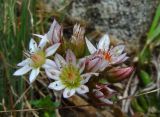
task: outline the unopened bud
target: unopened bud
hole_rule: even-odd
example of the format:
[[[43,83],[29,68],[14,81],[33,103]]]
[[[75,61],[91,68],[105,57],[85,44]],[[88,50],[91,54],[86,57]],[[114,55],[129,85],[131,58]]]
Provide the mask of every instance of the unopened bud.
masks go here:
[[[73,34],[71,38],[71,48],[73,52],[74,52],[77,57],[82,57],[84,55],[85,47],[85,42],[84,37],[85,29],[83,27],[79,27],[81,26],[76,24],[73,29]]]
[[[132,73],[134,69],[133,67],[118,68],[117,67],[110,69],[107,73],[107,79],[109,82],[113,82],[112,83],[121,81],[129,77]]]

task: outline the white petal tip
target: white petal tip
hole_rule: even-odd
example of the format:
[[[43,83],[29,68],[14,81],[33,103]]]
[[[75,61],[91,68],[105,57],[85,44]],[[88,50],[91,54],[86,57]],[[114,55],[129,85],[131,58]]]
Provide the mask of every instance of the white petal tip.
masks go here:
[[[53,55],[57,50],[61,44],[62,43],[57,43],[55,44],[50,47],[46,49],[46,57]]]
[[[85,37],[86,44],[90,53],[92,54],[96,52],[97,50],[90,41],[86,38]]]
[[[20,76],[25,74],[31,70],[31,67],[27,66],[23,66],[23,67],[17,70],[12,74],[15,76]]]
[[[63,93],[63,97],[66,98],[68,98],[74,95],[75,93],[75,89],[68,89],[66,88]]]
[[[81,85],[77,90],[78,93],[80,94],[84,94],[88,92],[89,92],[89,88],[87,86],[83,85]]]
[[[106,34],[99,40],[98,47],[98,49],[101,49],[107,51],[109,48],[110,41],[109,36],[110,35]]]
[[[65,88],[63,84],[62,86],[62,83],[60,81],[56,81],[54,82],[49,84],[48,88],[52,89],[53,90],[59,91]]]
[[[40,71],[39,72],[39,67],[38,69],[34,69],[32,70],[30,75],[29,78],[30,83],[34,82],[36,79]]]
[[[21,76],[21,75],[17,73],[17,71],[12,74],[15,76]]]

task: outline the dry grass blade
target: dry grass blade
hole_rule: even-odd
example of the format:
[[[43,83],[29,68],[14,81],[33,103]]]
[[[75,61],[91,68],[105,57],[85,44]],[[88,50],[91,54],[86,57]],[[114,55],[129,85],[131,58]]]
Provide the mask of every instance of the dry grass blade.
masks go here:
[[[25,95],[24,94],[24,98],[26,105],[28,108],[29,109],[31,110],[32,108]],[[35,117],[39,117],[36,111],[31,111]]]
[[[22,94],[15,103],[14,106],[15,107],[22,99],[25,95],[30,89],[32,86],[30,85],[24,92],[23,94],[22,92]]]
[[[128,97],[129,96],[128,91],[129,93],[129,89],[131,85],[132,79],[134,78],[135,72],[135,70],[130,77],[127,85],[123,94],[123,97],[121,98]],[[130,100],[129,98],[127,103],[127,100],[123,100],[122,103],[122,111],[127,113],[128,111],[128,107]]]
[[[156,58],[155,56],[152,60],[152,64],[155,66],[156,70],[156,74],[157,72],[156,77],[156,86],[159,90],[160,86],[160,55]],[[160,96],[160,91],[157,92],[157,97]]]

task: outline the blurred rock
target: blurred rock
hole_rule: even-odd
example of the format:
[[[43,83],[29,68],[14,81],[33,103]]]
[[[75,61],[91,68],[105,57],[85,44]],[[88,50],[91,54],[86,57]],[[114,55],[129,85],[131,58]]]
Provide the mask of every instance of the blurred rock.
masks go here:
[[[97,29],[103,32],[107,32],[112,35],[116,36],[119,39],[125,39],[130,40],[135,39],[139,39],[143,36],[147,34],[146,33],[152,21],[152,17],[154,16],[155,10],[158,4],[158,0],[73,0],[72,4],[72,8],[69,10],[69,14],[73,17],[77,19],[80,19],[85,20],[90,23]]]

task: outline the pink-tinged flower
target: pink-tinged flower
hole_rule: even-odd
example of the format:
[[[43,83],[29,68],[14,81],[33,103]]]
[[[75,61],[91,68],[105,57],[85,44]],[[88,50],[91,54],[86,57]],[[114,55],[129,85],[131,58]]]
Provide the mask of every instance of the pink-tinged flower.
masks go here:
[[[24,74],[25,74],[31,70],[31,75],[30,73],[29,80],[31,84],[34,81],[38,75],[40,71],[40,69],[41,67],[47,70],[46,68],[54,67],[56,66],[55,62],[49,59],[46,58],[54,54],[60,45],[60,43],[57,43],[53,45],[46,49],[44,49],[44,44],[43,46],[41,45],[37,45],[37,43],[32,39],[31,38],[29,45],[29,52],[24,54],[29,57],[16,65],[22,67],[16,71],[13,75],[20,76]]]
[[[93,92],[96,98],[97,98],[103,102],[109,104],[113,104],[113,102],[108,99],[111,98],[115,93],[116,95],[116,91],[114,90],[109,87],[109,84],[98,84],[97,86],[96,84],[96,89],[93,90]]]
[[[44,46],[47,42],[51,44],[60,43],[62,42],[63,31],[62,26],[60,26],[56,20],[54,20],[49,30],[46,34],[42,35],[36,34],[32,34],[42,39],[40,45]]]
[[[111,82],[118,82],[123,80],[129,77],[132,73],[134,69],[134,67],[127,67],[123,68],[115,67],[113,68],[108,71],[107,72],[107,80]]]
[[[113,48],[114,47],[109,48],[110,42],[110,40],[108,34],[105,34],[100,40],[97,46],[97,48],[93,46],[93,44],[87,39],[86,38],[86,42],[89,52],[92,54],[96,53],[104,57],[102,58],[105,59],[110,65],[113,64],[118,64],[123,62],[129,58],[126,55],[126,53],[122,53],[124,50],[124,45],[119,45]]]
[[[83,73],[83,71],[85,68],[85,64],[83,62],[79,61],[77,61],[75,56],[73,52],[70,50],[68,50],[66,54],[66,61],[61,55],[57,54],[55,56],[55,60],[57,67],[52,67],[54,68],[50,69],[46,72],[48,77],[55,80],[55,82],[49,84],[49,88],[58,91],[63,90],[63,97],[66,98],[67,98],[75,94],[75,92],[80,93],[78,94],[83,94],[88,92],[89,90],[87,86],[84,84],[88,82],[88,81],[92,75],[98,75],[98,73],[90,73],[92,72],[87,73]]]

